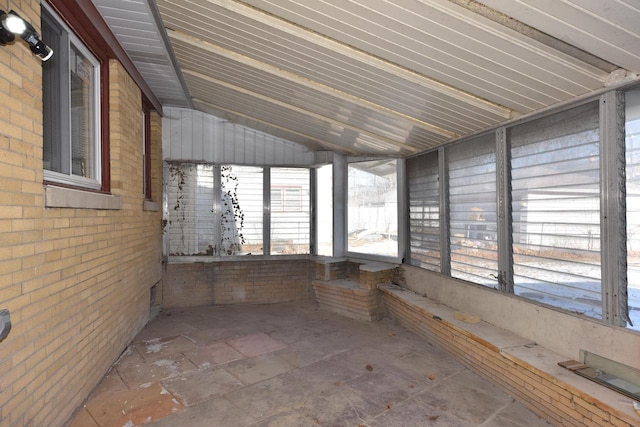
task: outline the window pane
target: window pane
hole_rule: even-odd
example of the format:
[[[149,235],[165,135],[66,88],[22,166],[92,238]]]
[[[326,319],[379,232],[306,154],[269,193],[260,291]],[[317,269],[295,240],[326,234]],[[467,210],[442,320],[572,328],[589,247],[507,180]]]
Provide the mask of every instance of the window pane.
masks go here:
[[[407,164],[409,211],[409,235],[410,244],[409,263],[433,271],[441,271],[440,240],[439,180],[438,153],[434,152],[408,159]]]
[[[64,83],[62,62],[64,57],[63,52],[63,29],[49,13],[43,7],[42,12],[42,34],[43,38],[55,53],[50,59],[42,64],[43,70],[42,78],[43,100],[43,166],[45,170],[66,173],[63,162],[62,139],[63,130],[62,125],[67,117],[63,110],[61,96],[66,87]]]
[[[472,139],[448,148],[446,152],[448,167],[450,222],[451,276],[487,286],[498,288],[497,276],[498,272],[497,234],[496,169],[495,138],[493,133]]]
[[[271,219],[271,254],[309,254],[310,247],[310,169],[290,168],[271,168],[271,194],[274,195],[274,190],[281,195],[282,199],[278,200],[272,200]]]
[[[398,222],[397,211],[397,160],[379,160],[349,164],[348,169],[348,251],[362,253],[394,257],[398,257],[397,226]]]
[[[77,47],[71,44],[69,63],[70,68],[71,136],[71,160],[72,174],[89,178],[96,178],[95,155],[95,144],[96,140],[95,131],[95,69],[89,60],[80,51]]]
[[[219,249],[220,255],[243,255],[248,254],[259,255],[263,254],[263,171],[261,167],[233,166],[221,166],[221,181],[222,185],[221,200],[221,241]]]
[[[214,183],[213,166],[187,163],[175,163],[169,165],[168,170],[166,191],[168,215],[167,231],[169,255],[213,255],[215,246],[215,215],[213,211],[214,201]]]
[[[626,171],[627,245],[627,255],[628,305],[630,319],[633,324],[627,326],[633,329],[640,330],[640,90],[626,93]]]
[[[333,256],[333,169],[332,165],[326,165],[317,169],[317,205],[316,209],[317,215],[317,229],[318,255],[329,256]]]
[[[597,318],[601,318],[600,216],[599,159],[599,103],[591,103],[559,114],[514,127],[510,131],[512,178],[514,284],[517,295]]]

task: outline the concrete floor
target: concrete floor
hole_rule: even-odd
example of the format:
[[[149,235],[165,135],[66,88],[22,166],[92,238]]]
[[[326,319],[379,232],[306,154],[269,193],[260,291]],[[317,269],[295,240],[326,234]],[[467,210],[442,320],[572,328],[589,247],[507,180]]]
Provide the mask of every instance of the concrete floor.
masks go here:
[[[322,426],[403,426],[480,426],[487,427],[520,426],[535,427],[548,425],[500,389],[471,372],[439,349],[388,319],[371,324],[352,320],[319,310],[311,303],[203,307],[164,311],[146,326],[93,393],[87,404],[78,410],[69,427],[132,427],[144,424],[151,427]]]

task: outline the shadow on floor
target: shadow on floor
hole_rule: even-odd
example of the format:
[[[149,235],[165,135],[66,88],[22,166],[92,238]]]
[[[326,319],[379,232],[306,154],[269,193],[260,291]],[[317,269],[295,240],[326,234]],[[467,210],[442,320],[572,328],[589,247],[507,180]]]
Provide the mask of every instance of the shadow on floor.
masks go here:
[[[517,426],[536,427],[549,425],[497,387],[479,377],[424,339],[409,332],[389,319],[370,324],[352,320],[319,310],[311,303],[201,307],[163,311],[143,329],[95,390],[86,404],[78,410],[69,427],[132,427],[144,425],[151,427],[328,426],[406,427],[417,426]]]

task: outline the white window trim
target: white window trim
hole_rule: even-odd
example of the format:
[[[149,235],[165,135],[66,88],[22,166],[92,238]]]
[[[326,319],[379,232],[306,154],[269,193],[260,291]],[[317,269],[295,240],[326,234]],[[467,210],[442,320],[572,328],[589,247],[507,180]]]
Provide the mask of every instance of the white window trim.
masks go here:
[[[73,175],[70,169],[69,174],[52,171],[45,169],[43,171],[43,177],[47,181],[68,185],[84,187],[91,189],[100,189],[102,184],[102,162],[101,119],[101,108],[100,90],[101,86],[100,71],[100,63],[97,59],[86,47],[73,31],[49,5],[42,3],[42,7],[46,9],[48,13],[56,19],[58,24],[68,33],[68,42],[67,51],[70,51],[72,44],[88,59],[94,67],[93,74],[93,80],[95,83],[93,88],[94,112],[94,144],[93,167],[95,171],[95,178],[89,178]],[[71,158],[71,146],[70,135],[67,135],[69,139],[65,142],[68,143],[69,155]],[[69,114],[69,121],[68,128],[71,129],[71,114]],[[69,99],[67,105],[71,105]],[[70,92],[66,95],[70,96]]]

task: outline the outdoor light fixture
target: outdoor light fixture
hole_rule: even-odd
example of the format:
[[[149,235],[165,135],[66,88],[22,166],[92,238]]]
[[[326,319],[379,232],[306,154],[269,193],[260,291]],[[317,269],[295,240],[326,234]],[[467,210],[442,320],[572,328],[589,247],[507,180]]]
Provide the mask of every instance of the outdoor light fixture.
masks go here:
[[[29,46],[31,51],[39,57],[43,61],[48,60],[53,54],[53,50],[41,41],[40,37],[32,25],[20,17],[17,13],[12,10],[6,13],[0,9],[0,44],[3,45],[13,42],[16,35],[21,37]]]

